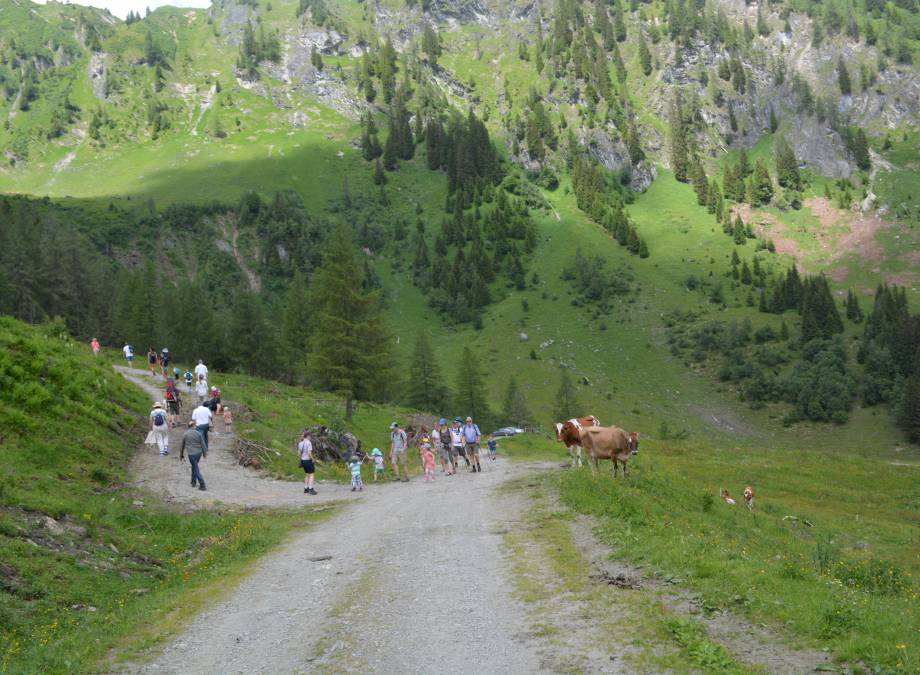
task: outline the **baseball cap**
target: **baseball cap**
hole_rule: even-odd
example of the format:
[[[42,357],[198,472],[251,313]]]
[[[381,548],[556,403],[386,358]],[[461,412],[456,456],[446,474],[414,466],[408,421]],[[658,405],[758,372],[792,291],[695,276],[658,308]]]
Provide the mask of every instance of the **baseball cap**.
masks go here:
[[[398,423],[394,421],[390,426],[391,429],[394,429],[398,427]]]

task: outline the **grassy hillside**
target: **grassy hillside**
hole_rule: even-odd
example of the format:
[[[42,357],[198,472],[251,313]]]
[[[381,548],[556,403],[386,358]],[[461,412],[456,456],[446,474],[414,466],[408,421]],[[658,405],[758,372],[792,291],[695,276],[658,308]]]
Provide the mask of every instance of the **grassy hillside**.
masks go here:
[[[183,621],[234,584],[249,562],[279,543],[292,527],[308,525],[317,518],[308,512],[264,512],[229,509],[183,513],[159,504],[156,498],[126,485],[126,465],[143,433],[142,416],[149,402],[134,388],[66,336],[58,324],[33,329],[7,318],[0,318],[0,440],[4,457],[0,477],[0,670],[7,672],[68,672],[106,670],[110,655],[125,657],[176,632]]]
[[[654,569],[659,576],[702,593],[702,612],[712,614],[725,609],[780,627],[784,632],[809,645],[828,650],[837,658],[883,672],[914,672],[920,663],[920,638],[916,632],[920,568],[914,550],[920,528],[916,507],[918,496],[917,463],[886,461],[872,452],[845,456],[804,450],[793,455],[762,448],[750,450],[718,450],[710,444],[671,442],[642,444],[640,455],[631,462],[631,478],[612,481],[607,474],[593,479],[588,470],[567,472],[552,483],[558,485],[564,501],[574,510],[598,517],[600,538],[614,547],[617,557]],[[740,495],[745,485],[755,486],[755,511],[748,512]],[[728,488],[740,506],[725,505],[717,495],[720,489]]]

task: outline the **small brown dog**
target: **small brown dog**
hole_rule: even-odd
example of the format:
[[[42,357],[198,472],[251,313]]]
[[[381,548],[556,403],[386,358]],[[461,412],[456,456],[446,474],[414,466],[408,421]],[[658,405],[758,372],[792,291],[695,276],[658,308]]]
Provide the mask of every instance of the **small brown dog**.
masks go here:
[[[736,505],[736,501],[732,498],[727,490],[722,489],[720,493],[720,497],[722,498],[724,502],[730,505]]]

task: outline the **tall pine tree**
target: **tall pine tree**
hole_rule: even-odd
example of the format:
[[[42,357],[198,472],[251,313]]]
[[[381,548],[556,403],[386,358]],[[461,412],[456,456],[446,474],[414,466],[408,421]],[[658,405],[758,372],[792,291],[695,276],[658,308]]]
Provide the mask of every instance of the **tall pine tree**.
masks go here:
[[[351,234],[345,225],[339,225],[329,238],[322,265],[314,275],[311,293],[312,320],[317,328],[310,337],[311,357],[310,370],[316,383],[323,388],[340,393],[345,399],[346,420],[351,420],[354,398],[369,399],[385,397],[390,361],[388,334],[384,324],[378,293],[364,289],[364,275],[358,251]]]

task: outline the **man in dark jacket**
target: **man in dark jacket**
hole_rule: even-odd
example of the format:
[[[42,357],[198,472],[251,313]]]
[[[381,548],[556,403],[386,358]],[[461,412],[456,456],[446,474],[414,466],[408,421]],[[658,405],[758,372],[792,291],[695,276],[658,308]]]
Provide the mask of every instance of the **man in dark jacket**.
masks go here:
[[[188,424],[188,428],[183,436],[180,451],[180,460],[183,460],[187,450],[189,460],[191,467],[191,483],[192,487],[198,486],[201,491],[206,491],[205,483],[198,466],[200,459],[206,457],[207,451],[201,433],[196,429],[194,421],[190,420]]]

